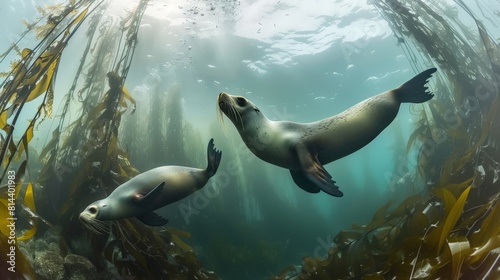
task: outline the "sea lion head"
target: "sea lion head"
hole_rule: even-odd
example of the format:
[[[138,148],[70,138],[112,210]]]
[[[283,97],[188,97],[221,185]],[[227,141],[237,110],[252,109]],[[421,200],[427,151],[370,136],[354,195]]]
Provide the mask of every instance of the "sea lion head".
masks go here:
[[[259,108],[250,101],[244,97],[231,95],[225,92],[221,92],[218,97],[218,104],[220,115],[221,117],[223,113],[231,120],[238,130],[244,130],[246,124],[257,119],[261,119],[263,116]]]
[[[101,233],[109,231],[108,228],[109,225],[104,221],[115,219],[112,214],[112,210],[113,206],[108,203],[107,199],[103,199],[92,203],[85,208],[85,210],[80,213],[79,218],[83,225],[92,231],[97,233]]]

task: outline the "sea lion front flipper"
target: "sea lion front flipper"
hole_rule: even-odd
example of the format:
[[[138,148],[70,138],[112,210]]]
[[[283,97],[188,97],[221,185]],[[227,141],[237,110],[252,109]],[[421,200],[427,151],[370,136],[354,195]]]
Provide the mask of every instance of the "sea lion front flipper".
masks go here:
[[[342,197],[343,193],[337,188],[339,187],[335,185],[335,181],[331,180],[332,176],[327,172],[319,161],[316,155],[312,155],[304,144],[300,144],[295,147],[298,158],[304,174],[311,182],[323,191],[333,196]]]
[[[138,219],[145,224],[149,226],[162,226],[168,223],[168,220],[162,217],[154,212],[151,212],[141,216],[137,216]]]
[[[146,205],[151,204],[154,200],[159,194],[163,189],[165,185],[165,182],[163,182],[161,183],[148,193],[146,195],[136,194],[135,198],[136,202],[142,205]]]
[[[300,171],[296,170],[289,170],[291,174],[293,180],[297,186],[298,186],[305,191],[311,193],[318,193],[321,189],[318,187],[306,177],[304,173]]]

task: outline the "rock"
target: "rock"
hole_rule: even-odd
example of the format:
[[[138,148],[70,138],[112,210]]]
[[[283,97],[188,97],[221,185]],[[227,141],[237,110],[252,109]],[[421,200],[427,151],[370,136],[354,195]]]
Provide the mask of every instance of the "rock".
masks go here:
[[[35,255],[34,244],[35,242],[32,240],[34,239],[30,239],[26,241],[21,241],[18,243],[19,247],[19,249],[26,258],[30,263],[33,263]]]
[[[58,243],[52,242],[48,245],[48,250],[53,251],[57,253],[60,253],[60,249]]]
[[[44,234],[44,238],[49,245],[52,242],[59,244],[60,240],[60,238],[59,234],[54,231],[55,230],[49,229]]]
[[[40,238],[35,240],[32,248],[34,256],[34,259],[36,259],[38,255],[39,255],[49,250],[49,248],[48,244],[44,239]]]
[[[78,280],[95,279],[97,275],[97,271],[94,265],[86,258],[82,256],[73,254],[68,254],[64,260],[64,266],[66,270],[69,279],[74,280]]]
[[[49,248],[48,244],[45,240],[40,238],[35,241],[34,242],[34,246],[33,248],[36,254],[36,252],[41,252],[45,251]]]
[[[64,261],[62,257],[58,253],[51,251],[45,251],[43,252],[37,252],[36,255],[33,266],[36,274],[38,275],[37,279],[44,280],[60,280],[65,279],[65,274]]]

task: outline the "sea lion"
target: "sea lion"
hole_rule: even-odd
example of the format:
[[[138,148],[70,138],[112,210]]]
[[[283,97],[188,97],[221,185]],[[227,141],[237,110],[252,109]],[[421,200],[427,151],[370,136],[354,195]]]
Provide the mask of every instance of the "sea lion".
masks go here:
[[[221,158],[222,152],[215,149],[213,139],[208,142],[207,155],[208,165],[206,169],[202,169],[180,166],[164,166],[155,168],[138,175],[118,187],[107,197],[90,204],[80,215],[79,217],[83,224],[91,230],[98,233],[105,230],[106,224],[101,221],[114,220],[126,218],[136,217],[144,223],[151,226],[160,226],[165,224],[169,221],[153,212],[153,211],[183,198],[202,188],[207,182],[217,171]]]
[[[247,147],[258,157],[267,162],[290,170],[292,178],[297,185],[304,190],[311,193],[316,193],[321,190],[333,196],[342,197],[343,193],[339,190],[329,173],[324,169],[323,165],[344,157],[356,151],[369,143],[395,119],[401,103],[405,102],[414,103],[421,103],[429,100],[434,96],[425,85],[437,68],[432,68],[422,72],[399,87],[379,94],[363,101],[337,115],[311,123],[299,123],[287,121],[271,121],[249,100],[241,96],[234,96],[223,92],[219,94],[218,101],[220,116],[224,113],[234,124]]]

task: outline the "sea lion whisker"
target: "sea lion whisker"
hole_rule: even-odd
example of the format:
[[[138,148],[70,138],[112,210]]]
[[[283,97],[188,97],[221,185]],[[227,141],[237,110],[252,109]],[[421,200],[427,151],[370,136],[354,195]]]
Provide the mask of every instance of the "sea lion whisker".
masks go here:
[[[93,232],[98,234],[109,233],[110,230],[107,228],[109,227],[108,223],[100,220],[91,218],[91,219],[83,217],[83,218],[79,219],[83,222],[83,225]]]
[[[235,119],[239,119],[240,122],[242,127],[242,130],[245,130],[244,127],[243,121],[241,115],[236,109],[235,105],[236,105],[235,101],[232,99],[230,99],[231,102],[230,107],[232,111],[232,114]]]
[[[101,234],[100,230],[94,225],[90,223],[86,222],[83,223],[86,228],[92,232],[97,234]]]
[[[95,223],[90,222],[86,224],[87,228],[93,232],[97,234],[101,234],[105,233],[105,229],[100,225]]]
[[[228,136],[224,121],[224,113],[222,107],[226,107],[226,106],[225,102],[221,101],[216,103],[216,110],[218,113],[217,115],[218,121],[222,126],[222,130],[224,134],[226,137]]]

